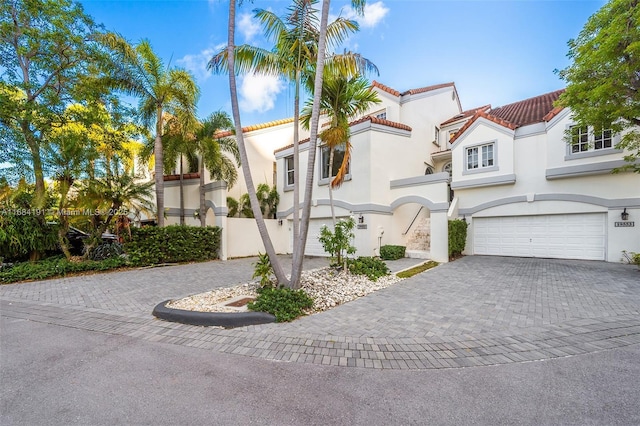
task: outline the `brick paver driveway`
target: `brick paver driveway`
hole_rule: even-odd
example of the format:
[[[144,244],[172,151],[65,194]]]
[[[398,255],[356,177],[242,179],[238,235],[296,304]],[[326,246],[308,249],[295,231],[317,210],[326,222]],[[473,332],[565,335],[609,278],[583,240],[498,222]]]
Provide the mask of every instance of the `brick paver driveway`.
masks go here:
[[[212,288],[244,282],[251,276],[253,258],[139,270],[20,284],[0,286],[0,315],[90,330],[250,356],[296,362],[375,368],[420,369],[500,364],[575,355],[640,343],[640,272],[635,266],[583,261],[468,256],[451,263],[445,264],[386,289],[323,313],[303,318],[288,324],[269,324],[228,330],[175,324],[154,319],[149,312],[158,302],[208,290]],[[325,266],[325,259],[310,259],[306,267]]]

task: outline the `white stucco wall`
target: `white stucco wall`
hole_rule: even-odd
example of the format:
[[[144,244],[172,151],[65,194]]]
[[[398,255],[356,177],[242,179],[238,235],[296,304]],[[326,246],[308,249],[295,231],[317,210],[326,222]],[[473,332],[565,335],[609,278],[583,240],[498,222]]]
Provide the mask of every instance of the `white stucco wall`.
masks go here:
[[[465,134],[452,150],[454,170],[452,184],[459,203],[459,215],[465,215],[470,218],[468,246],[468,254],[473,246],[473,217],[562,214],[597,212],[606,213],[607,225],[606,260],[614,262],[619,261],[621,250],[640,251],[640,175],[631,173],[610,174],[610,168],[604,167],[595,174],[572,174],[615,161],[619,162],[624,154],[613,150],[606,154],[576,159],[567,159],[567,145],[564,139],[564,132],[570,121],[569,113],[564,113],[546,125],[540,123],[516,129],[515,138],[510,140],[499,130],[480,124]],[[462,176],[466,147],[487,141],[493,134],[497,142],[499,171]],[[462,187],[476,179],[499,179],[503,170],[515,174],[515,182],[492,186]],[[636,226],[627,228],[615,227],[615,222],[621,222],[620,214],[625,206]]]

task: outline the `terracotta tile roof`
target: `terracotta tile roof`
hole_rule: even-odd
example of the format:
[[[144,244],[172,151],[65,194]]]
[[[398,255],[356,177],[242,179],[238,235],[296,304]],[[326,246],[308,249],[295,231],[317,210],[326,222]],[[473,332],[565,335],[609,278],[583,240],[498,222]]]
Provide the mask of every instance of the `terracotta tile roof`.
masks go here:
[[[174,174],[170,175],[164,175],[163,178],[164,181],[169,181],[180,180],[180,175],[178,174]],[[199,173],[195,172],[197,173],[185,173],[183,174],[183,178],[184,180],[191,179],[199,179]]]
[[[372,87],[376,87],[382,90],[395,96],[400,96],[401,94],[400,92],[374,80],[371,85]]]
[[[420,88],[412,89],[406,91],[401,94],[403,96],[408,94],[410,95],[422,93],[446,87],[453,87],[455,86],[454,82],[448,82],[450,83],[446,83],[428,86]]]
[[[564,89],[545,94],[517,102],[493,109],[490,112],[491,115],[505,120],[509,122],[517,124],[518,127],[544,121],[544,117],[554,109],[553,104],[564,91]]]
[[[451,118],[441,123],[440,125],[443,126],[456,122],[465,118],[472,117],[476,112],[481,111],[486,111],[491,108],[490,104],[482,106],[461,112],[463,113],[458,114]]]
[[[514,130],[519,126],[515,124],[494,116],[482,110],[475,113],[473,117],[462,126],[455,135],[448,141],[452,144],[476,121],[480,118],[484,118],[509,129]]]
[[[379,118],[372,116],[366,116],[362,118],[352,122],[349,125],[351,126],[362,123],[369,120],[373,124],[378,124],[399,129],[410,131],[413,129],[409,126],[401,123]]]
[[[277,126],[285,124],[292,123],[294,119],[292,118],[283,119],[267,122],[244,127],[242,129],[244,133]],[[216,133],[216,137],[225,137],[233,135],[233,131],[225,131],[217,134]]]
[[[455,87],[455,84],[452,82],[434,85],[413,89],[408,90],[404,92],[400,92],[383,84],[379,82],[374,80],[371,85],[372,87],[376,87],[382,90],[395,96],[401,96],[417,94],[426,92],[446,87]]]
[[[553,104],[564,91],[564,89],[559,90],[524,100],[486,111],[479,111],[451,138],[450,143],[452,144],[478,119],[482,117],[512,130],[530,124],[547,121],[559,113],[563,109],[554,107]]]
[[[410,126],[400,123],[384,119],[382,119],[372,116],[366,116],[359,119],[349,123],[349,126],[351,126],[365,122],[369,121],[373,124],[378,124],[399,129],[403,130],[412,131],[412,129]],[[274,154],[291,148],[293,147],[293,143],[288,145],[274,150]],[[310,141],[310,138],[307,138],[300,141],[299,144],[301,145]]]

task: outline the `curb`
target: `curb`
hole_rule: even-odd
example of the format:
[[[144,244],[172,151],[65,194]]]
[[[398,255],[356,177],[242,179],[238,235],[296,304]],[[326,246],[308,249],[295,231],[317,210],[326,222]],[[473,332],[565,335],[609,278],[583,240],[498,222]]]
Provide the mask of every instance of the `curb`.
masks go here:
[[[275,316],[265,312],[234,312],[230,313],[226,312],[200,312],[169,308],[165,305],[172,300],[167,300],[157,305],[153,310],[152,314],[157,318],[168,321],[191,325],[208,326],[221,326],[227,328],[241,327],[242,326],[263,324],[275,322]]]

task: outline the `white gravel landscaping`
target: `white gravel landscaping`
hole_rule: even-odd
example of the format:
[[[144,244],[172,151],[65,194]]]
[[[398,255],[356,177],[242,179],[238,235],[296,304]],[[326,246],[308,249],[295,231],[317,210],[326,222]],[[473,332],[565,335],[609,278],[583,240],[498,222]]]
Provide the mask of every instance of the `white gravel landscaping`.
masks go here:
[[[348,272],[338,271],[329,267],[302,272],[302,288],[315,302],[313,307],[308,314],[327,310],[373,292],[390,286],[404,280],[393,274],[382,277],[373,282],[363,275],[354,275]],[[237,312],[239,309],[224,306],[226,301],[241,297],[257,297],[256,291],[259,286],[257,282],[251,282],[230,287],[218,289],[204,293],[194,295],[170,302],[166,306],[170,308],[204,312]]]

